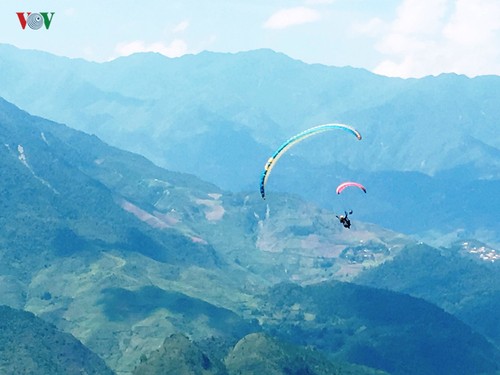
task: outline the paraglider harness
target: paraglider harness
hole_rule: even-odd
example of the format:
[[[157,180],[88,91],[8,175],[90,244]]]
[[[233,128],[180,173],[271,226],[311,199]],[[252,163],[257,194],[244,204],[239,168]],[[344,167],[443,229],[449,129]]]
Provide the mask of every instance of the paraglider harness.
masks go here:
[[[339,220],[341,224],[343,224],[344,227],[350,229],[351,223],[348,217],[348,215],[353,213],[353,211],[351,209],[348,214],[346,211],[344,211],[345,215],[336,216]]]

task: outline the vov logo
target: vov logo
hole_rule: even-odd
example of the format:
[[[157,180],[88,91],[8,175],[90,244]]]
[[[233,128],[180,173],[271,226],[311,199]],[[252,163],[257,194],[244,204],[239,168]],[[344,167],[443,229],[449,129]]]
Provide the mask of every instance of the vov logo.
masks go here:
[[[23,30],[26,28],[26,25],[33,30],[37,30],[44,26],[48,30],[51,24],[55,12],[38,12],[40,13],[32,12],[16,12],[19,19],[20,24]]]

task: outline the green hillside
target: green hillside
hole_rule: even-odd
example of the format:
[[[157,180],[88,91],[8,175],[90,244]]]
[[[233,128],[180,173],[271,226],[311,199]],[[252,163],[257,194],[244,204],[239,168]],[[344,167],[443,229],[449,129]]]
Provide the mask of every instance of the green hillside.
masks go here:
[[[185,336],[181,334],[173,334],[165,339],[160,349],[150,354],[149,357],[145,355],[141,356],[141,362],[139,366],[135,368],[133,375],[158,375],[167,374],[190,375],[229,375],[222,362],[210,356],[210,354],[206,354],[194,343]]]
[[[79,341],[69,334],[61,332],[54,326],[36,317],[31,313],[10,308],[2,305],[0,309],[0,373],[22,375],[26,374],[37,375],[75,375],[84,373],[90,375],[110,375],[115,374],[105,364],[103,360],[89,350]]]
[[[243,279],[233,279],[219,269],[224,263],[209,243],[198,239],[195,232],[182,224],[176,227],[167,224],[170,220],[155,218],[124,198],[112,185],[123,176],[137,189],[137,200],[141,201],[140,190],[149,190],[148,179],[142,175],[148,170],[157,174],[150,181],[154,186],[168,180],[186,201],[201,188],[217,193],[218,189],[191,176],[161,170],[142,157],[111,148],[97,139],[40,118],[32,117],[3,100],[0,104],[0,138],[3,144],[0,148],[3,178],[1,184],[3,213],[1,217],[0,254],[1,301],[14,307],[29,310],[75,336],[103,358],[115,370],[134,366],[141,352],[151,350],[162,342],[165,336],[181,328],[200,337],[231,334],[205,322],[203,313],[196,322],[182,315],[186,312],[175,305],[162,305],[160,301],[146,309],[148,294],[139,292],[154,284],[160,293],[195,302],[185,308],[192,311],[202,305],[209,314],[218,310],[211,303],[228,304],[215,298],[219,293],[237,301],[249,299],[244,293],[237,294]],[[141,297],[126,307],[131,312],[138,308],[138,320],[113,320],[113,314],[125,314],[105,300],[115,301],[121,294],[134,293]],[[197,288],[211,286],[214,294],[205,302],[196,302]],[[235,326],[244,320],[233,314],[234,330],[242,335]],[[150,319],[162,329],[146,328]],[[122,355],[130,347],[134,348],[132,354]]]
[[[166,338],[161,348],[147,355],[141,356],[141,363],[134,371],[134,375],[174,374],[183,375],[193,374],[207,375],[211,374],[224,375],[258,375],[262,374],[273,375],[384,375],[384,372],[343,362],[333,361],[323,354],[317,351],[281,342],[265,334],[259,333],[253,333],[244,337],[231,347],[227,348],[221,357],[215,348],[218,344],[211,339],[211,345],[201,345],[182,335],[176,334]]]
[[[500,347],[500,332],[494,312],[499,305],[500,289],[500,252],[480,242],[471,240],[463,240],[448,248],[436,249],[423,244],[416,246],[409,246],[391,261],[387,262],[379,267],[368,271],[362,274],[356,279],[357,283],[403,292],[428,300],[457,316]]]
[[[228,355],[225,361],[226,366],[230,375],[241,375],[245,374],[252,375],[266,374],[273,375],[382,375],[387,373],[372,369],[362,366],[353,365],[337,361],[333,361],[323,354],[313,349],[309,349],[281,342],[264,334],[256,333],[245,337],[237,343]]]
[[[266,303],[264,325],[269,332],[283,340],[290,341],[300,345],[311,346],[350,362],[384,370],[394,375],[427,374],[461,374],[466,375],[487,373],[493,374],[500,369],[500,353],[497,348],[462,322],[429,302],[402,294],[340,282],[331,282],[301,287],[293,284],[281,284],[273,287],[265,298]]]

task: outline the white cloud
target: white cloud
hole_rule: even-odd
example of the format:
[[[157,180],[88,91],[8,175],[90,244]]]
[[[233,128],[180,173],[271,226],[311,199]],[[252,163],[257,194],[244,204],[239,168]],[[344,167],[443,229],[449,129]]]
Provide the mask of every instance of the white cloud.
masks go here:
[[[441,26],[446,13],[449,0],[405,0],[398,9],[397,18],[392,24],[393,32],[399,33],[412,34],[418,33],[421,34],[432,34],[438,32]]]
[[[333,3],[337,0],[305,0],[305,4],[310,5],[314,5],[331,4]]]
[[[500,21],[500,3],[496,0],[404,0],[397,13],[397,17],[388,25],[388,29],[376,43],[376,48],[385,57],[373,71],[382,75],[408,77],[421,77],[427,75],[435,75],[445,72],[453,72],[470,76],[485,74],[500,74]]]
[[[488,1],[482,0],[470,1],[458,0],[456,4],[456,9],[450,21],[444,29],[444,35],[451,40],[460,44],[472,44],[476,45],[478,42],[487,43],[494,42],[499,37],[498,32],[500,29],[500,3],[497,1]]]
[[[168,57],[179,57],[187,53],[187,44],[183,40],[177,39],[166,45],[161,42],[157,42],[148,44],[143,41],[136,41],[125,43],[120,43],[116,46],[115,51],[121,56],[126,56],[134,53],[143,52],[155,52],[159,53]]]
[[[189,23],[186,19],[175,26],[172,31],[175,33],[179,33],[184,31],[189,27]]]
[[[360,23],[358,22],[354,23],[351,27],[351,31],[356,34],[367,35],[365,36],[374,37],[379,36],[383,32],[387,25],[379,17],[375,17],[364,23]]]
[[[277,29],[281,29],[296,25],[313,22],[320,19],[320,13],[313,9],[306,7],[296,7],[292,8],[284,9],[278,11],[271,16],[264,24],[264,28]]]

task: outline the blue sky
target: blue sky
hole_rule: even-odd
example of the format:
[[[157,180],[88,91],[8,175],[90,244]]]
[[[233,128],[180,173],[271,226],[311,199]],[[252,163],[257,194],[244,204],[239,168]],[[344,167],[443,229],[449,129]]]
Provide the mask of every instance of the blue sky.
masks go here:
[[[451,72],[472,76],[488,74],[500,75],[500,0],[252,0],[141,0],[2,0],[0,4],[0,43],[7,43],[22,48],[44,50],[61,56],[76,57],[99,62],[136,52],[153,51],[172,57],[204,51],[235,52],[268,47],[308,63],[319,63],[328,65],[361,67],[382,75],[406,77],[419,77]],[[21,28],[16,12],[55,12],[50,28],[37,30]]]

